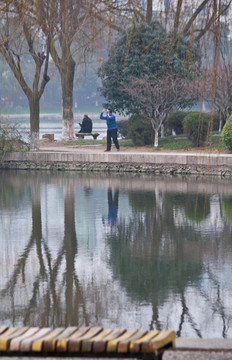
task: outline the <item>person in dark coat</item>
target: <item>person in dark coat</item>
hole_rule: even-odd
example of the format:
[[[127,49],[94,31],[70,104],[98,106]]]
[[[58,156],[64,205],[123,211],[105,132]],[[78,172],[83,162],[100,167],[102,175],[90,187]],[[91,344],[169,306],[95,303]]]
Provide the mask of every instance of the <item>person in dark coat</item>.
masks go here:
[[[87,116],[89,115],[84,115],[84,116],[82,121],[83,122],[78,124],[82,127],[81,128],[79,132],[80,133],[91,133],[92,131],[92,120]]]

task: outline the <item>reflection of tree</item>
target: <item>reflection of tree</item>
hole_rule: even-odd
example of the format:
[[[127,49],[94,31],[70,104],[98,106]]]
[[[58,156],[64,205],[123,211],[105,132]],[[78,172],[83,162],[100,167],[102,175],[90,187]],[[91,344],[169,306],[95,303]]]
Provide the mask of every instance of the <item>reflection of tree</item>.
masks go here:
[[[186,195],[184,210],[185,208],[185,214],[187,218],[195,222],[200,222],[204,220],[209,215],[210,209],[209,201],[208,196],[191,194]]]
[[[224,198],[222,202],[222,207],[224,215],[229,225],[232,226],[232,198]]]
[[[64,202],[65,216],[64,220],[65,226],[64,241],[55,259],[52,258],[46,239],[42,238],[41,204],[40,193],[40,184],[35,181],[31,184],[32,216],[32,230],[30,238],[24,251],[21,255],[10,279],[1,293],[1,297],[7,299],[10,297],[11,301],[6,303],[11,303],[11,314],[14,314],[15,321],[17,321],[17,316],[22,317],[25,325],[36,326],[59,326],[78,325],[79,321],[79,310],[82,306],[82,315],[86,323],[88,323],[82,291],[78,278],[75,273],[75,260],[77,253],[77,242],[75,228],[74,213],[74,205],[75,201],[74,192],[74,188],[66,186],[64,193]],[[23,287],[24,291],[24,303],[29,295],[27,307],[22,308],[16,307],[18,292]],[[65,302],[62,300],[65,296]]]
[[[21,182],[20,187],[19,185],[16,189],[15,184],[11,183],[9,183],[9,177],[7,171],[1,170],[0,173],[0,209],[5,209],[3,210],[10,209],[14,209],[19,207],[22,199],[25,195],[25,186],[24,182]],[[17,176],[17,172],[15,171],[14,170],[15,176]]]
[[[121,284],[126,287],[128,293],[134,298],[141,302],[150,302],[153,307],[153,315],[151,327],[155,324],[155,327],[160,328],[158,306],[164,303],[171,291],[178,294],[184,299],[185,290],[188,285],[189,280],[197,282],[202,273],[202,256],[200,248],[193,246],[196,238],[190,236],[189,230],[175,227],[173,212],[173,206],[171,206],[164,194],[158,192],[141,194],[132,191],[129,195],[130,204],[135,206],[135,212],[131,218],[118,224],[118,232],[109,237],[109,241],[111,249],[111,260],[114,273],[120,275]],[[197,326],[192,321],[192,327],[199,337]],[[183,318],[187,313],[187,307],[183,307]]]
[[[186,218],[187,218],[192,221],[198,223],[206,219],[210,212],[210,208],[209,197],[208,195],[196,194],[179,194],[178,197],[175,193],[174,195],[168,194],[167,197],[167,201],[169,201],[171,206],[175,205],[175,207],[178,207],[183,209],[185,213]]]

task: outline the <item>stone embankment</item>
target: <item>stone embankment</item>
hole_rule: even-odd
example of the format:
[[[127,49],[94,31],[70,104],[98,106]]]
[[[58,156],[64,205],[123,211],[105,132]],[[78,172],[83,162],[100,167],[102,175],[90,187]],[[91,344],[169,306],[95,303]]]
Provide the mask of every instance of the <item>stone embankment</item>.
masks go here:
[[[125,152],[125,151],[105,153],[96,149],[79,147],[77,148],[68,148],[66,147],[61,149],[57,148],[44,149],[37,152],[6,153],[0,164],[0,168],[11,169],[33,169],[85,171],[128,172],[158,174],[179,174],[210,175],[224,176],[232,177],[232,154],[199,153],[183,153],[173,152],[169,153],[147,152]]]

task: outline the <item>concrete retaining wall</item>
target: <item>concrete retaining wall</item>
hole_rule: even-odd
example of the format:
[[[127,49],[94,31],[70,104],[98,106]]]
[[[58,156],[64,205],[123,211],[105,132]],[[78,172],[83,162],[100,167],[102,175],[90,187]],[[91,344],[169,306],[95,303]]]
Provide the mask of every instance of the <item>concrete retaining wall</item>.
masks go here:
[[[22,152],[18,153],[7,153],[0,164],[0,168],[11,169],[36,169],[63,170],[86,171],[128,172],[152,173],[175,174],[192,174],[207,175],[232,176],[232,155],[228,154],[199,154],[190,153],[186,154],[178,153],[140,153],[122,152],[118,153],[74,152]]]

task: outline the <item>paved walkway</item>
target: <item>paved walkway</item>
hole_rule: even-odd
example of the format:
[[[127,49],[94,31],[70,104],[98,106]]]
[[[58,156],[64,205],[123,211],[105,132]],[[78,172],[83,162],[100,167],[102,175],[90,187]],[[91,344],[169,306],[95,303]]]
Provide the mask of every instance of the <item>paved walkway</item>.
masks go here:
[[[169,350],[165,351],[163,356],[163,360],[227,360],[232,359],[232,339],[198,339],[176,338],[176,350]]]

